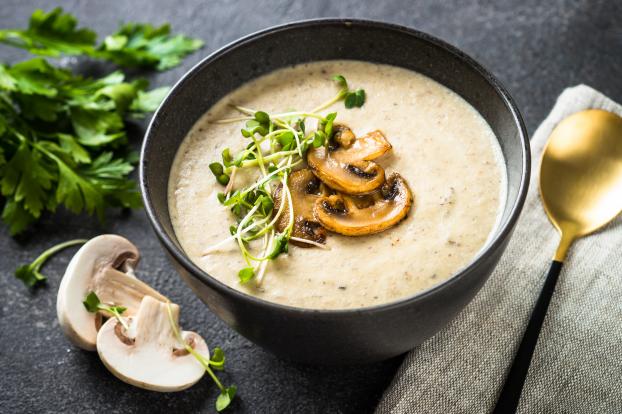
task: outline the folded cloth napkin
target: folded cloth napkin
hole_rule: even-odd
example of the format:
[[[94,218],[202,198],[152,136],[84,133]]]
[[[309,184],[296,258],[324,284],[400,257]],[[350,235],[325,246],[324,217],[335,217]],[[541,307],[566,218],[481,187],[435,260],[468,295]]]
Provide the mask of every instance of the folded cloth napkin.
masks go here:
[[[568,115],[589,108],[600,108],[622,115],[622,107],[588,86],[580,85],[563,91],[550,114],[538,128],[532,141],[533,175],[527,200],[513,236],[496,270],[472,302],[443,330],[408,354],[377,408],[377,413],[487,413],[492,410],[523,333],[559,240],[558,234],[545,215],[537,191],[540,154],[549,135],[557,123]],[[573,245],[561,273],[534,355],[518,409],[518,413],[622,413],[622,221],[620,217],[597,233],[579,240]]]

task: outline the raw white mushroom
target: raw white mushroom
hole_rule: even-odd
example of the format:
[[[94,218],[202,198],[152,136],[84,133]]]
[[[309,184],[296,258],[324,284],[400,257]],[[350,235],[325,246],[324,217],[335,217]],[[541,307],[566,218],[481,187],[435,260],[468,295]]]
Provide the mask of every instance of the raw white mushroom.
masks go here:
[[[91,291],[95,292],[101,302],[110,305],[127,307],[124,316],[136,314],[144,295],[149,295],[161,301],[168,301],[161,294],[134,276],[134,269],[140,258],[138,249],[126,239],[117,235],[101,235],[90,240],[77,252],[70,262],[60,285],[57,298],[57,314],[60,326],[67,337],[76,345],[86,350],[95,350],[97,333],[102,321],[102,315],[88,312],[82,303]]]
[[[197,359],[185,349],[183,345],[176,339],[167,308],[167,304],[154,299],[149,296],[145,296],[136,315],[128,319],[128,331],[115,319],[111,317],[101,328],[97,336],[97,348],[100,358],[106,367],[118,378],[127,383],[144,389],[163,392],[179,391],[194,385],[205,374],[205,369]],[[184,341],[209,361],[209,352],[205,342],[196,332],[182,331],[181,335]],[[179,306],[170,303],[172,318],[176,328],[178,326]]]

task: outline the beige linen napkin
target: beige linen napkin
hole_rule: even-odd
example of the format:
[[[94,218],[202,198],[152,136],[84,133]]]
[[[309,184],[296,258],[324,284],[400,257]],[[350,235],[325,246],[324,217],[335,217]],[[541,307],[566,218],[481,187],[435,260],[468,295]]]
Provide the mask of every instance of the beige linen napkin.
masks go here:
[[[549,134],[557,123],[567,115],[589,108],[602,108],[622,115],[622,107],[588,86],[581,85],[564,90],[550,114],[538,128],[532,141],[533,173],[530,190],[522,215],[507,249],[495,271],[478,295],[452,323],[432,338],[409,353],[377,408],[377,413],[487,413],[492,410],[553,256],[559,239],[557,233],[546,217],[538,197],[537,179],[540,154]],[[573,246],[560,276],[534,356],[518,410],[522,413],[622,413],[622,221],[620,217],[601,231],[578,241]]]

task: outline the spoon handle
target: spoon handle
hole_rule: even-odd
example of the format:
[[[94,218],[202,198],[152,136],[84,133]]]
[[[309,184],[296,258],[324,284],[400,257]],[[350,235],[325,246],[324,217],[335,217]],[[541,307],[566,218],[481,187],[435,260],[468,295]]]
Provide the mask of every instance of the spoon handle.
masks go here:
[[[561,261],[553,260],[542,289],[536,303],[519,347],[494,410],[493,414],[508,414],[515,413],[518,405],[525,380],[527,375],[534,350],[536,346],[543,322],[545,318],[563,263]]]

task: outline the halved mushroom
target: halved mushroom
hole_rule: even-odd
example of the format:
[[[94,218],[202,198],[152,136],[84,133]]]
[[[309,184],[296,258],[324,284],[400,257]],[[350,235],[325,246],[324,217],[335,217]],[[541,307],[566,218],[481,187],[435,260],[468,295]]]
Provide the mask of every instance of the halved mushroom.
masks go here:
[[[82,304],[89,292],[94,291],[102,303],[126,307],[125,315],[132,315],[136,313],[143,297],[149,295],[163,301],[168,299],[134,276],[134,269],[140,258],[137,248],[125,238],[115,235],[101,235],[90,240],[77,252],[70,262],[60,285],[57,298],[57,314],[60,326],[67,337],[76,345],[86,350],[95,350],[97,332],[101,325],[103,316],[112,316],[90,313]]]
[[[326,239],[326,231],[315,218],[313,213],[313,209],[315,202],[322,193],[322,185],[319,179],[308,169],[304,169],[292,172],[288,179],[288,185],[291,195],[294,214],[294,222],[292,234],[293,237],[312,241],[318,243],[324,243]],[[289,224],[290,217],[288,205],[285,205],[283,211],[275,224],[276,231],[283,232]],[[273,196],[275,203],[274,210],[275,214],[279,209],[284,196],[282,184],[273,190]],[[291,239],[291,243],[301,247],[310,247],[313,245]]]
[[[97,348],[100,358],[106,367],[118,378],[127,383],[144,389],[163,392],[179,391],[194,385],[205,374],[205,369],[197,359],[185,349],[184,345],[177,341],[174,331],[178,327],[179,309],[178,305],[170,304],[172,317],[175,328],[171,324],[166,303],[161,302],[149,296],[145,295],[136,314],[128,320],[128,331],[114,318],[109,319],[102,327],[97,336]],[[197,333],[182,330],[181,335],[183,340],[197,352],[209,360],[209,353],[206,343]]]
[[[362,137],[352,140],[353,132],[343,125],[337,125],[333,140],[328,148],[324,146],[316,148],[310,148],[307,157],[308,164],[314,174],[328,186],[338,191],[348,194],[356,195],[369,193],[375,190],[385,182],[384,169],[372,161],[381,156],[391,149],[391,145],[380,131],[373,131]]]
[[[381,232],[395,225],[405,218],[411,207],[413,202],[412,194],[405,180],[397,173],[392,173],[379,190],[369,195],[357,197],[339,194],[321,197],[317,199],[314,208],[315,216],[322,226],[331,231],[348,236],[361,236]]]

